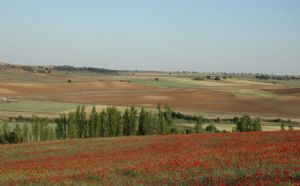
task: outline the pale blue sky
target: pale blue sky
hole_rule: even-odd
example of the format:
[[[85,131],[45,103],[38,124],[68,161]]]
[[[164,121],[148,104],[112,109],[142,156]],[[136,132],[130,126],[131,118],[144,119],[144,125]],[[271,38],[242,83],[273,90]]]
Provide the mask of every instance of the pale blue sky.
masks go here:
[[[16,64],[30,64],[91,66],[115,69],[164,70],[190,70],[212,72],[251,72],[283,74],[300,74],[300,0],[209,0],[205,1],[197,0],[109,0],[105,1],[97,0],[0,0],[0,60]]]

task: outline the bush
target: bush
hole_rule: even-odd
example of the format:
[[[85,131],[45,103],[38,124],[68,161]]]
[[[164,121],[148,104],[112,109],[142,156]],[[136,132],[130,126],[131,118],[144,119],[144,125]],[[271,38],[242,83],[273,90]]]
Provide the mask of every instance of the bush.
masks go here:
[[[218,131],[215,125],[211,124],[206,127],[206,132],[213,133],[218,132]]]
[[[283,123],[281,123],[281,130],[285,130],[285,124]]]
[[[8,140],[7,138],[8,143],[13,144],[17,143],[18,141],[17,133],[14,131],[10,132],[8,135]]]
[[[288,130],[294,130],[294,128],[292,124],[289,124],[288,128],[290,129]]]
[[[190,129],[185,129],[185,133],[188,134],[193,134],[193,131]]]
[[[197,77],[193,78],[193,80],[204,81],[206,79],[203,77]]]
[[[177,128],[173,127],[170,129],[170,133],[173,134],[179,134],[179,130]]]

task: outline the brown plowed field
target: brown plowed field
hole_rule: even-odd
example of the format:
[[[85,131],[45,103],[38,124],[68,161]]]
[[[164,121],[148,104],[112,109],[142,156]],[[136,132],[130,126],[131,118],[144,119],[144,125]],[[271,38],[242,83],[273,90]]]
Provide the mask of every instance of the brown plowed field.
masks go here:
[[[282,95],[296,95],[300,96],[300,88],[284,88],[282,89],[265,89],[263,90],[268,91],[275,94]]]
[[[300,117],[300,96],[295,96],[291,97],[284,94],[268,98],[240,98],[229,93],[204,88],[190,89],[162,89],[134,83],[127,83],[115,81],[106,81],[102,82],[70,83],[0,83],[0,95],[9,98],[46,100],[68,102],[123,106],[154,106],[159,103],[168,105],[175,109],[186,111],[212,112],[221,113],[243,113],[261,115],[296,117]]]

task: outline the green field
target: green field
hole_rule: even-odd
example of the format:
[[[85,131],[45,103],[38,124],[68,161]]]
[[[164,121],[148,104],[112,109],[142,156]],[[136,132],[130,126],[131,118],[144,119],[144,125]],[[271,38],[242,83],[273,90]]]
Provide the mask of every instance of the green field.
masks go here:
[[[78,104],[74,103],[64,103],[60,102],[44,101],[25,100],[22,100],[18,101],[0,104],[0,110],[11,111],[21,111],[36,112],[55,113],[59,113],[67,110],[74,109],[75,109]]]
[[[265,91],[259,90],[243,89],[239,89],[241,90],[225,90],[225,92],[228,92],[236,96],[241,97],[272,97],[276,95],[273,94]]]
[[[192,83],[179,81],[175,79],[167,78],[169,79],[163,78],[159,78],[159,79],[157,82],[154,78],[152,79],[134,79],[133,82],[140,83],[148,86],[152,86],[162,88],[194,88],[201,87],[201,85],[199,85]]]
[[[202,127],[203,127],[204,130],[208,125],[212,124],[215,125],[218,130],[221,131],[225,130],[225,131],[229,132],[233,131],[231,130],[236,127],[236,124],[229,122],[205,122]],[[273,122],[261,121],[262,129],[262,131],[279,131],[281,130],[280,125],[279,123]],[[183,120],[175,120],[174,123],[175,126],[182,129],[189,129],[193,130],[195,125],[195,122],[191,121],[191,122]],[[296,127],[294,124],[294,130],[300,130],[300,128],[297,124]],[[285,124],[285,129],[288,130],[288,126],[289,125]]]

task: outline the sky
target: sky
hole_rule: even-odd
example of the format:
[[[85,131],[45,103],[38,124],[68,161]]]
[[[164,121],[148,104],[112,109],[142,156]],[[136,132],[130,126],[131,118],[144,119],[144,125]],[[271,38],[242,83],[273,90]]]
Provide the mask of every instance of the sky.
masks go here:
[[[205,72],[236,72],[282,74],[300,74],[300,0],[209,0],[205,1],[195,0],[105,0],[0,0],[0,61],[16,64],[47,65],[62,65],[85,66],[124,70],[198,71]]]

